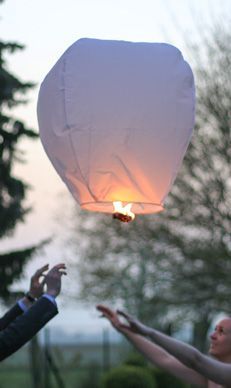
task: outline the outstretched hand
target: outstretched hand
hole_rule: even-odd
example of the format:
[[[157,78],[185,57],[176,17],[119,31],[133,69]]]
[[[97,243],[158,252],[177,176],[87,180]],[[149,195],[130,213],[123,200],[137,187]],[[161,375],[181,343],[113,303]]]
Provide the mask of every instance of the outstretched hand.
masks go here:
[[[45,276],[44,272],[48,270],[49,266],[49,264],[47,264],[37,270],[31,278],[29,292],[31,296],[37,299],[38,298],[43,294],[44,290],[45,280]]]
[[[60,293],[61,289],[61,281],[62,275],[66,275],[66,266],[64,263],[60,263],[60,264],[55,265],[47,274],[45,278],[45,282],[47,286],[47,294],[48,294],[55,297]]]
[[[120,310],[117,310],[117,314],[122,316],[123,317],[127,320],[128,324],[127,328],[131,330],[133,332],[142,335],[146,336],[150,334],[150,328],[142,323],[137,319],[126,313]]]
[[[143,335],[148,335],[149,331],[148,327],[144,325],[136,319],[131,316],[120,310],[114,311],[108,307],[103,305],[97,305],[96,307],[102,314],[102,316],[107,318],[115,329],[125,334],[126,333],[131,332]],[[121,316],[126,319],[127,323],[127,324],[122,322],[119,317],[120,316]]]
[[[119,331],[124,331],[122,330],[127,329],[126,325],[125,325],[121,322],[117,313],[117,312],[104,305],[97,305],[96,307],[98,311],[99,311],[102,313],[101,317],[103,317],[107,318],[115,329]]]

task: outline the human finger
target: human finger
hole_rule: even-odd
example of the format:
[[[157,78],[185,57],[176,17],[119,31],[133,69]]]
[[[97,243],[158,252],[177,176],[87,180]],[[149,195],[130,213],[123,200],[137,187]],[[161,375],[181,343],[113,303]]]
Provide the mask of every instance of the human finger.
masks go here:
[[[67,275],[65,274],[67,274],[66,269],[66,267],[59,267],[61,266],[57,267],[58,266],[54,267],[48,272],[46,276],[50,277],[51,276],[61,276],[63,274]]]
[[[35,274],[31,277],[31,283],[32,283],[34,284],[39,282],[41,277],[45,277],[46,275],[42,272],[39,270],[37,270]]]
[[[60,271],[58,272],[62,275],[60,276],[64,275],[67,275],[67,272],[65,271]]]
[[[43,266],[36,271],[34,275],[39,276],[42,274],[43,274],[44,271],[48,270],[49,266],[49,264],[47,264]]]
[[[132,327],[123,323],[120,323],[120,327],[122,331],[123,329],[127,330],[131,332],[133,332],[132,328],[130,328]]]
[[[122,316],[129,321],[133,320],[133,317],[121,310],[117,310],[116,312],[120,315]]]
[[[66,268],[56,268],[52,271],[55,273],[62,275],[67,275]]]
[[[40,268],[37,270],[42,273],[42,272],[46,271],[49,267],[49,264],[48,263],[46,264]]]
[[[96,309],[100,311],[103,315],[107,315],[109,317],[113,318],[113,317],[115,314],[111,309],[106,306],[102,305],[101,306],[100,304],[96,306]]]
[[[102,318],[106,318],[110,320],[114,319],[113,318],[113,316],[112,316],[106,312],[101,312],[101,315],[98,317]]]
[[[66,277],[67,273],[68,272],[62,271],[53,271],[49,273],[45,276],[45,283],[47,283],[53,280],[53,281],[57,280],[61,280],[61,278],[64,274]]]
[[[55,265],[51,268],[51,271],[62,269],[66,269],[66,264],[64,263],[60,263]]]

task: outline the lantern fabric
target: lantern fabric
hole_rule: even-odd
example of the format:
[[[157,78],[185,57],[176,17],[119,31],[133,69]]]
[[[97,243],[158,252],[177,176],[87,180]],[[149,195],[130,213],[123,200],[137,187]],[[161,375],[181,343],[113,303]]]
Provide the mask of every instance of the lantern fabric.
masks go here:
[[[78,203],[85,209],[104,212],[113,212],[113,201],[120,201],[133,204],[132,210],[137,214],[153,213],[163,210],[164,201],[174,181],[189,143],[194,123],[194,110],[195,102],[194,83],[192,71],[179,50],[172,45],[161,43],[140,43],[91,39],[84,38],[77,41],[67,49],[42,82],[38,100],[38,117],[41,140],[49,158],[60,176]]]

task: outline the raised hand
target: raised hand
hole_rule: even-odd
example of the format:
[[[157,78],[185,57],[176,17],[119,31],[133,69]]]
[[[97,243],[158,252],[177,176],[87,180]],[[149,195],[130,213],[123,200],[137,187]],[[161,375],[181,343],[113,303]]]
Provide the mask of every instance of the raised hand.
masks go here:
[[[150,334],[151,328],[143,324],[135,318],[128,314],[120,310],[113,311],[113,310],[106,306],[102,305],[97,305],[96,307],[102,314],[102,316],[107,318],[115,329],[123,333],[124,334],[131,332],[142,335],[147,336]],[[119,317],[120,316],[121,316],[126,319],[127,323],[127,324],[121,321]]]
[[[47,290],[46,293],[52,296],[56,297],[60,293],[61,289],[61,281],[62,275],[66,275],[67,274],[65,270],[66,270],[66,266],[64,263],[60,263],[60,264],[55,265],[47,274],[45,278],[45,282],[47,286]]]
[[[100,304],[96,306],[97,310],[101,312],[103,317],[107,318],[115,329],[122,332],[129,328],[129,327],[123,324],[119,319],[119,317],[117,313],[108,307],[103,305],[100,305]]]
[[[45,276],[44,272],[48,270],[49,266],[49,264],[47,264],[37,270],[31,278],[30,285],[29,293],[32,297],[37,299],[38,298],[43,294],[44,290],[45,280]]]
[[[151,328],[143,324],[137,319],[126,313],[120,310],[116,310],[117,314],[123,316],[127,321],[129,325],[125,327],[129,328],[132,332],[146,336],[148,336],[150,333]]]

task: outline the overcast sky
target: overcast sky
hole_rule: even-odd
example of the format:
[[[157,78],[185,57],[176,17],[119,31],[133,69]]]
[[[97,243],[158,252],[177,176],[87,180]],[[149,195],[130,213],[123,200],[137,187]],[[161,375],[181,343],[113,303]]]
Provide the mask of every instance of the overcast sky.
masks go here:
[[[25,50],[7,57],[9,69],[23,80],[37,82],[37,87],[28,94],[29,104],[18,109],[15,114],[29,126],[37,130],[36,105],[39,85],[46,74],[61,55],[74,41],[83,37],[137,41],[158,42],[165,42],[173,44],[181,49],[186,59],[188,54],[184,49],[184,40],[186,36],[197,39],[201,32],[195,26],[195,20],[200,30],[205,29],[204,24],[220,18],[231,11],[231,5],[230,0],[66,0],[6,0],[0,7],[0,39],[19,42],[26,45]],[[26,153],[27,165],[16,166],[15,173],[33,186],[26,203],[33,206],[34,210],[28,217],[25,224],[17,227],[14,236],[1,242],[0,251],[22,247],[33,244],[50,235],[56,234],[56,221],[53,219],[59,208],[59,193],[67,191],[49,162],[39,142],[24,141],[19,145]],[[61,260],[62,256],[57,244],[55,244],[28,265],[25,271],[25,279],[24,284],[28,283],[29,275],[35,267],[48,261],[52,263]],[[91,324],[91,316],[94,320],[94,325],[102,326],[91,308],[84,312],[81,310],[82,323]],[[68,324],[71,314],[69,310],[66,314],[66,319],[60,315],[56,322],[60,324]],[[76,318],[76,324],[80,326],[77,314],[71,315]],[[67,288],[67,282],[64,281],[63,293]]]

